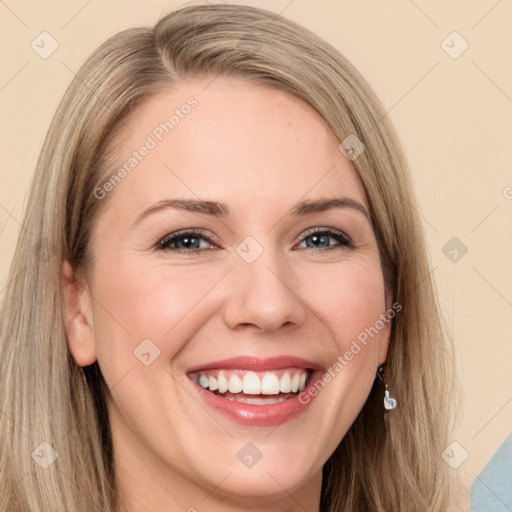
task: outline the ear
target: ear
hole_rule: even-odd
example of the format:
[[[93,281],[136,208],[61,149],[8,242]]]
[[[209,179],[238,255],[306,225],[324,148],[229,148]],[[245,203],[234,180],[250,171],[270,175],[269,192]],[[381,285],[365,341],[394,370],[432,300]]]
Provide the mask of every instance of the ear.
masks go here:
[[[378,361],[379,365],[383,365],[387,359],[387,355],[389,344],[392,323],[392,319],[396,314],[395,310],[392,306],[392,302],[393,298],[390,293],[386,293],[385,304],[386,311],[384,313],[388,318],[383,329],[381,331],[379,339],[378,357]]]
[[[63,263],[61,274],[63,294],[63,306],[65,325],[67,336],[68,347],[77,364],[82,367],[93,364],[96,360],[96,353],[93,323],[92,307],[90,294],[77,277],[75,272],[68,260]]]

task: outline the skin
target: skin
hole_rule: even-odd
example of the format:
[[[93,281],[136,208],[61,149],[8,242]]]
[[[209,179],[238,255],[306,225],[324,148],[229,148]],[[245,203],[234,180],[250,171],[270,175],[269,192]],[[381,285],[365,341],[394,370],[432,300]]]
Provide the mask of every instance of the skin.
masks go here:
[[[338,150],[339,142],[327,123],[310,107],[287,93],[238,79],[218,77],[215,81],[195,82],[180,85],[153,98],[129,118],[117,152],[120,166],[172,112],[194,95],[199,104],[113,189],[91,232],[94,263],[84,283],[77,279],[67,261],[63,266],[68,342],[73,357],[81,367],[98,361],[110,391],[107,400],[113,436],[117,481],[123,501],[118,510],[138,511],[319,511],[322,467],[354,421],[370,392],[377,366],[386,360],[390,323],[359,352],[315,398],[303,414],[277,427],[247,427],[224,417],[198,400],[194,383],[186,375],[190,367],[240,355],[272,356],[291,355],[314,361],[326,369],[347,350],[360,332],[374,324],[392,303],[385,293],[376,239],[368,219],[354,208],[337,208],[298,217],[289,212],[301,200],[347,197],[369,209],[364,189],[352,163]],[[169,198],[206,199],[225,203],[232,213],[224,218],[169,208],[152,214],[133,226],[143,209]],[[201,252],[174,243],[188,254],[153,249],[165,235],[187,228],[201,228],[215,241],[201,241]],[[329,236],[317,247],[311,246],[310,228],[331,228],[344,232],[356,246],[348,248]],[[147,367],[134,356],[134,350],[148,337],[160,349],[160,355]],[[237,246],[250,235],[264,250],[254,262],[248,263],[236,251]],[[263,455],[250,469],[237,458],[237,452],[250,441]]]

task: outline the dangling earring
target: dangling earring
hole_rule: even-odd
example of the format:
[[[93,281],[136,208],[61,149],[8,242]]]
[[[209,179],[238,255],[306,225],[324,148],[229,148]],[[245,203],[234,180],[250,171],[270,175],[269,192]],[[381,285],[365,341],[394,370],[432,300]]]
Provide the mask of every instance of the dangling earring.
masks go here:
[[[387,389],[387,383],[386,385],[384,401],[384,406],[386,410],[387,411],[395,409],[397,404],[396,399],[390,397],[389,392]]]
[[[386,383],[385,385],[385,394],[383,403],[384,403],[385,412],[387,412],[396,408],[397,404],[397,403],[396,399],[390,396],[388,389],[388,385]],[[383,381],[384,368],[381,364],[377,370],[377,375],[381,381],[382,383]]]

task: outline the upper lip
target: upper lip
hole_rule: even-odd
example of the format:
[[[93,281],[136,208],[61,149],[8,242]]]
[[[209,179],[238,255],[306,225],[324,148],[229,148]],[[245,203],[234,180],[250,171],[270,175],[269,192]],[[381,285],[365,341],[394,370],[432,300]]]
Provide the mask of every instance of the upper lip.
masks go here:
[[[263,358],[257,356],[245,355],[240,355],[232,358],[210,362],[205,364],[197,365],[188,369],[188,373],[201,370],[216,369],[240,369],[258,371],[268,371],[292,367],[300,367],[315,370],[320,370],[324,368],[318,363],[294,356],[290,356],[286,355]]]

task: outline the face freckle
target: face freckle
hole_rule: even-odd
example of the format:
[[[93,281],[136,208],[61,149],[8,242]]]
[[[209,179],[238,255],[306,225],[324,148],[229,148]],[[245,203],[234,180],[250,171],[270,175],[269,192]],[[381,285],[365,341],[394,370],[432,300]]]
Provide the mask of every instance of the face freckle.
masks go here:
[[[368,214],[370,210],[363,186],[352,163],[338,149],[339,141],[320,115],[302,101],[279,90],[234,79],[218,78],[206,88],[198,81],[158,94],[125,120],[130,129],[121,138],[116,161],[124,162],[171,113],[195,96],[197,103],[115,187],[91,234],[95,265],[90,272],[95,353],[110,391],[108,402],[114,442],[120,463],[138,461],[156,468],[164,481],[215,488],[219,475],[234,471],[222,489],[226,494],[270,496],[276,492],[274,481],[268,479],[268,470],[285,489],[317,484],[322,466],[350,427],[370,392],[377,365],[385,359],[389,332],[388,325],[353,348],[361,332],[374,326],[387,306],[377,244]],[[335,376],[303,407],[296,405],[298,390],[330,369]],[[262,456],[249,472],[239,452],[249,439]],[[324,206],[312,212],[292,213],[300,202],[323,201]],[[224,204],[230,212],[215,216],[200,200]],[[348,352],[354,354],[341,369],[332,365]],[[159,203],[167,205],[141,217],[141,213]],[[249,405],[260,409],[252,418]],[[182,238],[168,239],[179,231]],[[130,473],[128,463],[120,473]],[[165,239],[166,248],[156,248]]]

